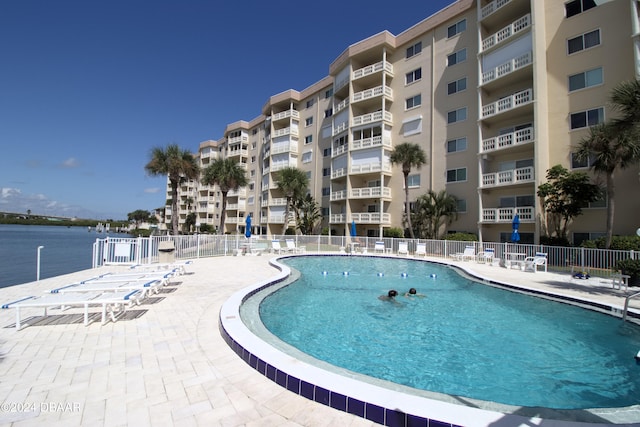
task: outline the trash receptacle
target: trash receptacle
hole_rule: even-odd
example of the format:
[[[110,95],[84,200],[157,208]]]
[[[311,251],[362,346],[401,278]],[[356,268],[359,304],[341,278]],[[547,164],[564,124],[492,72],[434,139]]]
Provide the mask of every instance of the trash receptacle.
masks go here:
[[[173,241],[161,241],[158,245],[159,259],[159,263],[171,263],[175,262],[175,246]]]

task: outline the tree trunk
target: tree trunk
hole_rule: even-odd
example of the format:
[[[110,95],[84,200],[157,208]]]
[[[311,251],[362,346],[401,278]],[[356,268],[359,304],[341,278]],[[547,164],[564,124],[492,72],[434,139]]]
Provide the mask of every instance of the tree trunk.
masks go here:
[[[291,202],[291,198],[287,196],[286,199],[285,209],[284,216],[284,220],[282,232],[283,237],[286,233],[287,228],[288,230],[288,220],[289,210],[289,206]]]
[[[179,224],[178,219],[178,181],[170,179],[171,190],[172,200],[172,216],[171,220],[172,224],[172,234],[177,236]]]
[[[605,244],[607,249],[609,249],[611,245],[612,241],[613,226],[614,220],[614,208],[615,192],[614,173],[612,172],[607,175],[606,181],[607,193],[607,212],[606,235],[606,239]]]
[[[222,207],[221,214],[220,231],[223,235],[224,233],[224,228],[226,216],[226,211],[227,191],[221,191],[222,197]]]
[[[415,239],[414,233],[411,220],[410,213],[409,197],[408,178],[408,172],[403,172],[404,177],[405,193],[405,212],[407,224],[409,229],[410,235],[412,239]]]

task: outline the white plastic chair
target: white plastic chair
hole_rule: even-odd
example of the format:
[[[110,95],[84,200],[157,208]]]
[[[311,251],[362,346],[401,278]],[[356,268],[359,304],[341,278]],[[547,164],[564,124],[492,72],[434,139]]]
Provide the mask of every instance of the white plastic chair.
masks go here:
[[[384,254],[385,252],[385,245],[383,241],[377,241],[379,242],[375,242],[374,249],[374,253],[380,252]]]
[[[416,256],[422,256],[426,257],[426,243],[417,243],[416,248],[416,250],[414,254]]]
[[[538,267],[542,266],[547,273],[547,254],[542,252],[536,252],[534,256],[525,258],[524,263],[523,271],[531,270],[534,272],[538,272]]]
[[[408,246],[408,242],[399,242],[398,247],[397,254],[399,257],[402,253],[403,254],[407,256],[409,255]]]

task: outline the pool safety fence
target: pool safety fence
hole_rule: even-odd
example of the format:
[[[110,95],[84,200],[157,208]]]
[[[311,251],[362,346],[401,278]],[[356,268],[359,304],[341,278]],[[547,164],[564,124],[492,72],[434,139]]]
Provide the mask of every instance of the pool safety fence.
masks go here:
[[[257,235],[247,238],[243,235],[215,235],[197,234],[195,235],[157,236],[133,238],[111,237],[96,240],[93,246],[93,266],[121,264],[125,265],[144,264],[159,262],[166,247],[172,248],[172,257],[175,261],[206,257],[238,255],[251,255],[256,256],[272,251],[272,241],[277,240],[282,242],[283,254],[295,252],[286,250],[285,240],[293,240],[296,248],[304,248],[304,253],[338,253],[350,256],[355,255],[414,256],[419,244],[426,249],[426,256],[433,258],[450,258],[456,260],[456,254],[463,254],[468,246],[473,246],[476,256],[491,248],[494,252],[493,263],[502,262],[508,258],[507,254],[517,253],[524,257],[532,257],[539,252],[547,254],[547,266],[549,271],[575,273],[587,272],[590,276],[608,278],[613,275],[619,261],[629,259],[640,259],[640,251],[611,250],[577,247],[563,247],[510,243],[388,238],[314,235],[313,236],[295,235],[265,236]],[[385,252],[375,251],[376,246],[380,247],[381,241],[385,248]],[[465,257],[462,262],[475,262],[471,258]],[[398,248],[402,249],[398,255]]]

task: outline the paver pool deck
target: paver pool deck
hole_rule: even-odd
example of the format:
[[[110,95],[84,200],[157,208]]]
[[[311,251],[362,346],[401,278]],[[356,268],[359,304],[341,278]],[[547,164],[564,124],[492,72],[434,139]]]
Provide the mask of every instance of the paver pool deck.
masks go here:
[[[268,263],[275,255],[233,256],[196,259],[187,268],[188,274],[177,277],[176,283],[127,312],[117,321],[101,325],[97,314],[93,323],[85,328],[79,311],[49,311],[49,316],[44,319],[42,309],[23,309],[23,319],[29,326],[15,331],[15,309],[0,310],[0,425],[25,426],[74,426],[78,425],[129,426],[364,426],[378,425],[367,420],[309,400],[288,391],[252,369],[228,347],[219,332],[219,312],[222,305],[236,291],[276,275],[278,271]],[[479,276],[553,293],[557,293],[623,307],[625,292],[611,287],[610,283],[572,280],[568,275],[539,272],[534,274],[468,261],[454,262]],[[30,283],[0,289],[0,303],[5,303],[103,273],[124,271],[126,267],[106,266]],[[640,310],[640,301],[632,304],[633,309]],[[542,425],[562,425],[551,422]]]

